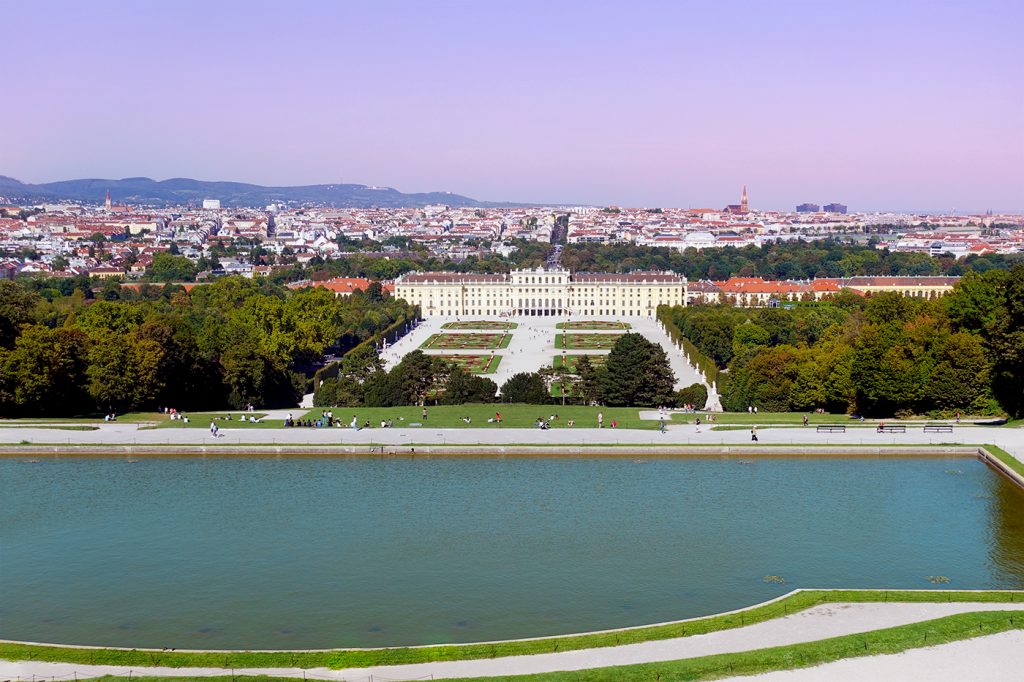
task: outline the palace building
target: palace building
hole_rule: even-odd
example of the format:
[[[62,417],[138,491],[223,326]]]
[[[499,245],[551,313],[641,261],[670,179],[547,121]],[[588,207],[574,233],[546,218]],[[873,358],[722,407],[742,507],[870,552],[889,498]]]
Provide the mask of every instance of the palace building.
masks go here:
[[[567,270],[538,268],[530,270],[517,270],[507,274],[484,274],[433,272],[404,274],[395,281],[395,296],[419,307],[424,317],[447,316],[522,316],[655,317],[658,305],[685,305],[687,298],[687,281],[685,277],[672,273],[647,272],[623,274],[571,273]]]

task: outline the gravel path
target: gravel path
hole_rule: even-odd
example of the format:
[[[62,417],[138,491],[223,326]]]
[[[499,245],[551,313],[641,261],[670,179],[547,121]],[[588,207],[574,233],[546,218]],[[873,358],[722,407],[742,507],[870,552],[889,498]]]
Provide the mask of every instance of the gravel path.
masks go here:
[[[355,681],[374,679],[406,680],[427,678],[478,677],[571,670],[673,660],[781,646],[908,624],[960,613],[1001,610],[1024,611],[1024,603],[838,603],[819,606],[785,617],[744,627],[701,635],[611,647],[535,655],[464,661],[453,661],[339,670],[316,668],[305,671],[311,676],[328,679]],[[211,668],[137,668],[37,662],[0,662],[0,679],[41,677],[123,675],[127,674],[160,676],[183,675],[198,677],[231,674],[230,670]],[[233,673],[302,677],[301,668],[273,668],[269,669],[238,669]],[[998,669],[1020,670],[1012,661],[1019,660],[997,647],[991,652],[992,662]],[[848,663],[859,670],[859,665],[875,659],[859,659]],[[828,679],[819,675],[803,679]],[[880,679],[870,676],[861,679]]]

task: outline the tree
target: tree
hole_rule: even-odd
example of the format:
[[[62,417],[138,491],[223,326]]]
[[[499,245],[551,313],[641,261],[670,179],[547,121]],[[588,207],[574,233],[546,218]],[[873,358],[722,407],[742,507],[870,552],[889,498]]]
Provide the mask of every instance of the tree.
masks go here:
[[[673,398],[673,387],[675,379],[665,352],[660,345],[647,340],[643,335],[636,333],[626,333],[618,339],[607,357],[602,388],[603,402],[610,406],[651,406],[669,404]]]
[[[497,393],[497,386],[492,380],[473,375],[458,366],[453,366],[444,387],[441,404],[456,405],[471,403],[486,403],[493,402]]]
[[[37,294],[27,290],[18,284],[13,282],[0,280],[0,348],[12,348],[20,330],[21,325],[33,323],[37,305],[41,304],[43,299]]]
[[[577,361],[576,366],[576,370],[579,380],[576,386],[576,394],[584,404],[589,405],[599,402],[601,391],[601,381],[600,372],[595,368],[587,355],[581,355]]]
[[[548,389],[543,377],[538,373],[523,373],[514,374],[501,388],[501,402],[510,403],[543,404],[549,401]]]
[[[195,280],[196,270],[195,264],[186,257],[165,252],[161,252],[155,255],[151,264],[146,273],[153,281],[164,282],[190,282]]]
[[[698,383],[689,386],[679,390],[676,394],[676,403],[679,405],[691,405],[697,410],[703,410],[706,404],[708,395],[708,390],[706,386]]]
[[[94,341],[89,351],[89,365],[87,371],[89,393],[98,408],[104,411],[111,410],[122,412],[153,406],[162,388],[159,371],[163,351],[157,343],[148,339],[141,339],[133,335],[107,334]]]
[[[1024,263],[1013,268],[1010,275],[1001,287],[1001,299],[998,312],[986,327],[986,334],[994,362],[992,373],[994,391],[1002,407],[1013,417],[1024,416],[1024,323]]]
[[[12,350],[1,355],[4,364],[0,368],[0,392],[4,397],[6,409],[15,414],[38,416],[82,413],[88,410],[89,400],[85,391],[88,339],[81,330],[64,328],[52,330],[39,326],[30,326],[18,337]]]

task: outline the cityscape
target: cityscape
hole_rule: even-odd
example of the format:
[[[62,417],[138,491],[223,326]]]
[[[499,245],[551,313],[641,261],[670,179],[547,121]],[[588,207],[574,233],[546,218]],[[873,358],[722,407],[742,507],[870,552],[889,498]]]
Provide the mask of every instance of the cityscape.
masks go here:
[[[1024,669],[1024,131],[1020,3],[992,0],[636,2],[411,0],[175,3],[57,2],[5,4],[6,106],[0,109],[0,518],[0,680],[659,682],[669,680],[1010,682]]]

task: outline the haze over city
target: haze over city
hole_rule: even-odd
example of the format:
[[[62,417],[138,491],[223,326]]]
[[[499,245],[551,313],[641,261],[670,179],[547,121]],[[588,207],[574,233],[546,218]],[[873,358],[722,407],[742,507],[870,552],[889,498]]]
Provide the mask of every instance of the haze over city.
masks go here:
[[[482,200],[634,206],[719,206],[736,202],[741,184],[749,187],[754,208],[788,208],[803,201],[841,202],[859,210],[951,211],[1022,211],[1024,52],[1018,35],[1024,11],[1018,2],[991,0],[969,3],[883,2],[566,3],[518,2],[300,2],[284,7],[252,3],[23,3],[4,6],[9,31],[0,47],[9,97],[0,117],[5,136],[0,173],[33,183],[80,177],[180,176],[281,185],[347,182],[392,186],[406,192],[447,190]]]

